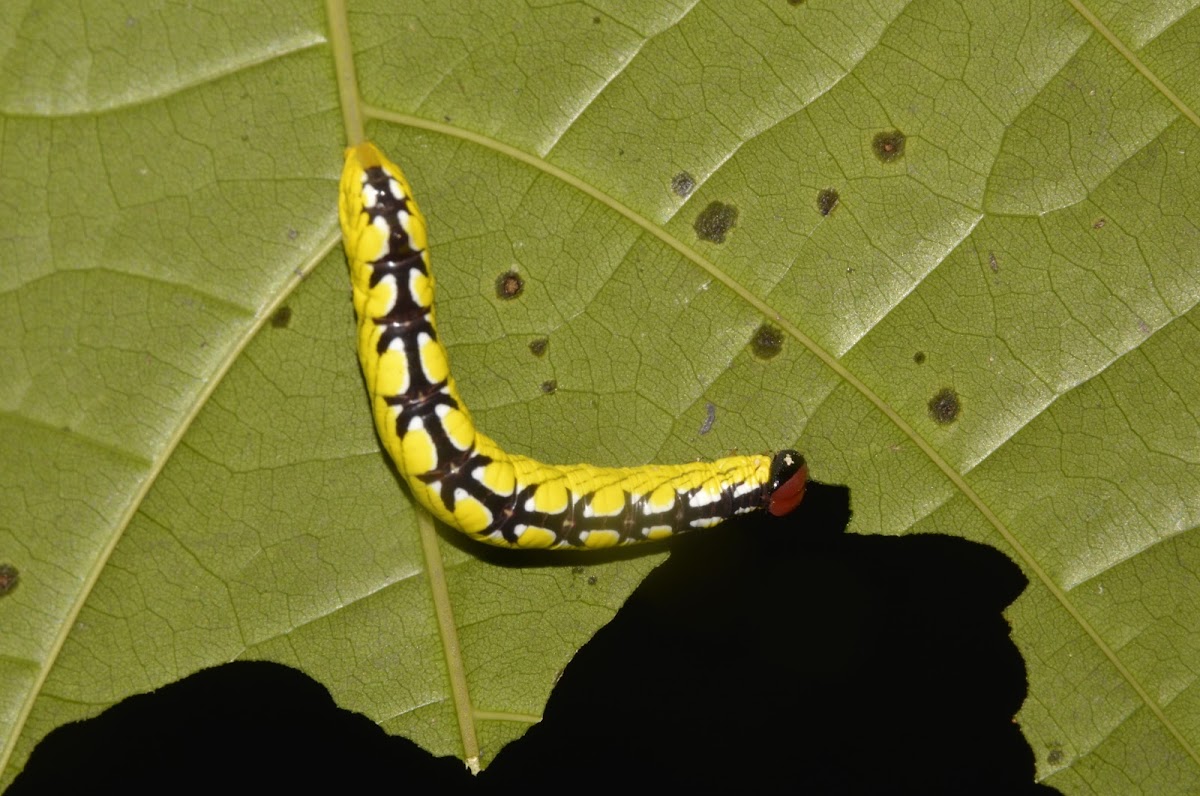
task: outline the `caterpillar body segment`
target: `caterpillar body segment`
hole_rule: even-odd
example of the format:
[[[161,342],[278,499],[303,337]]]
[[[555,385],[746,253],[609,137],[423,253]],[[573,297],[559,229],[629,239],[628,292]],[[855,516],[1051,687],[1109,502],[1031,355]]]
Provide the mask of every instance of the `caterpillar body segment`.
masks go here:
[[[503,451],[493,440],[478,431],[456,387],[437,329],[425,220],[400,169],[369,142],[347,149],[340,187],[339,211],[357,318],[358,352],[379,437],[418,501],[440,520],[483,542],[501,546],[533,548],[598,548],[664,538],[678,532],[714,525],[732,516],[764,508],[778,516],[793,510],[803,497],[808,470],[798,452],[728,457],[708,462],[609,469],[585,464],[554,466]]]

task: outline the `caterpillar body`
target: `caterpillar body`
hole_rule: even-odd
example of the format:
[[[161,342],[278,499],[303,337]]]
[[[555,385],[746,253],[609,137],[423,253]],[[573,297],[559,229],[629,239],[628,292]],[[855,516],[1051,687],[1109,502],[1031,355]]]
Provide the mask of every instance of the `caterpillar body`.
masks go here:
[[[484,543],[519,548],[600,548],[659,539],[687,530],[712,526],[732,516],[764,508],[776,516],[796,508],[804,494],[808,468],[801,454],[791,450],[675,465],[608,468],[582,464],[557,466],[507,452],[477,429],[457,389],[435,322],[434,279],[430,270],[426,224],[403,173],[370,142],[347,148],[340,186],[339,213],[352,284],[357,323],[358,350],[378,434],[418,502],[445,523]]]

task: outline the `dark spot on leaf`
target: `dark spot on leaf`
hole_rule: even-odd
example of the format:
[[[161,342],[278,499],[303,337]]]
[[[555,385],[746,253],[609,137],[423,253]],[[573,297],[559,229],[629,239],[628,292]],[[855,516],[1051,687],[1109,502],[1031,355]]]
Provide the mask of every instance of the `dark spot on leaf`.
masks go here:
[[[893,162],[903,156],[905,147],[906,137],[903,133],[897,130],[893,130],[878,133],[873,137],[872,147],[876,155],[882,162],[887,163]]]
[[[601,17],[597,15],[592,18],[592,23],[595,24],[600,24],[601,22]]]
[[[514,299],[522,293],[524,288],[524,280],[516,271],[510,270],[498,276],[495,284],[497,297],[504,300]]]
[[[1055,746],[1051,746],[1047,755],[1047,762],[1051,765],[1058,765],[1063,761],[1064,755],[1063,750],[1059,747]]]
[[[289,306],[285,305],[281,307],[271,316],[270,321],[272,327],[279,329],[288,327],[292,318],[293,312]]]
[[[922,351],[918,351],[914,353],[913,358],[914,364],[921,365],[925,363],[927,358],[926,353]]]
[[[528,346],[531,353],[537,357],[542,357],[546,352],[549,342],[548,338],[539,338],[530,342]]]
[[[706,417],[699,430],[699,435],[704,435],[710,432],[715,423],[716,415],[716,406],[710,402],[706,402]]]
[[[0,597],[7,596],[15,589],[19,582],[19,572],[17,568],[9,563],[0,564]]]
[[[687,171],[681,171],[672,178],[671,185],[672,191],[679,196],[685,198],[696,188],[696,180]]]
[[[780,353],[784,340],[783,331],[768,323],[763,323],[756,331],[751,341],[751,347],[755,356],[764,360],[768,360]]]
[[[546,380],[541,385],[541,389],[544,394],[554,394],[557,390],[557,380]]]
[[[822,216],[829,216],[833,211],[839,202],[840,196],[837,190],[833,188],[826,188],[819,191],[817,198],[817,208]]]
[[[295,241],[299,236],[299,231],[293,228],[289,228],[286,233],[289,240]]]
[[[575,575],[582,575],[586,570],[584,566],[576,566],[572,567],[571,572]]]
[[[792,7],[803,5],[807,0],[788,0],[789,5],[794,6]]]
[[[598,580],[597,576],[593,576],[588,577],[587,581],[588,585],[593,586],[597,584]]]
[[[942,388],[931,398],[928,404],[930,418],[940,425],[946,425],[955,421],[959,416],[961,409],[960,399],[955,391],[950,388]]]
[[[994,252],[989,251],[988,257],[990,269],[994,274],[999,272],[1000,267],[998,259],[994,253]]]
[[[1093,229],[1097,230],[1101,229],[1106,225],[1107,221],[1105,218],[1098,218],[1092,225]]]
[[[738,216],[737,208],[718,201],[713,201],[698,214],[694,223],[694,228],[698,237],[703,240],[719,244],[724,243],[727,234],[731,228],[735,226]]]

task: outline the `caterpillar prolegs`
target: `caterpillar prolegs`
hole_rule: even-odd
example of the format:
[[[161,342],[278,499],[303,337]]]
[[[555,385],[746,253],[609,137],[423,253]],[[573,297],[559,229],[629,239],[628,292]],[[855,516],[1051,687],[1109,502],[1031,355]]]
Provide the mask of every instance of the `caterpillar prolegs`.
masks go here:
[[[419,503],[444,522],[478,540],[500,546],[532,548],[598,548],[664,538],[678,532],[713,526],[732,516],[764,508],[776,516],[795,509],[804,495],[808,469],[802,456],[793,450],[674,465],[606,468],[583,464],[556,466],[506,452],[476,428],[458,392],[435,324],[434,279],[430,270],[426,224],[403,173],[371,143],[347,148],[340,188],[339,212],[357,316],[358,350],[378,434]]]

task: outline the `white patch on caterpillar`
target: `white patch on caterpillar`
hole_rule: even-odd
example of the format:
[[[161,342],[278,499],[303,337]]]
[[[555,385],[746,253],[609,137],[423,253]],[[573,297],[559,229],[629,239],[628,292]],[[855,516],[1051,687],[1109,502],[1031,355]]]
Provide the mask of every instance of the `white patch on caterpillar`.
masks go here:
[[[716,525],[722,522],[724,518],[719,516],[715,517],[712,517],[696,519],[689,522],[689,526],[696,528],[708,528]]]
[[[699,508],[717,502],[720,498],[720,493],[711,493],[706,489],[701,489],[690,497],[689,502],[689,506],[693,508]]]
[[[392,197],[397,198],[405,196],[405,193],[397,180],[389,176],[388,188]]]
[[[745,481],[737,485],[734,490],[734,497],[740,497],[749,493],[755,489],[757,486],[749,481]]]
[[[368,183],[364,172],[363,183],[361,194],[362,202],[365,209],[370,209],[376,206],[379,194],[378,190]]]
[[[752,512],[757,510],[757,508],[753,506],[745,506],[735,510],[735,514],[743,514]]]

